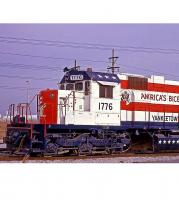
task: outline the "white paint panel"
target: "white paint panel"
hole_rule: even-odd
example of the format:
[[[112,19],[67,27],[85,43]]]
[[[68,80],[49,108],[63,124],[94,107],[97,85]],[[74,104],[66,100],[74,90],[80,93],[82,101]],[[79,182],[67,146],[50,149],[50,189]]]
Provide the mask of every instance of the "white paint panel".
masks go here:
[[[121,121],[132,121],[132,113],[133,115],[132,111],[121,110]]]
[[[121,113],[121,121],[133,121],[150,122],[175,122],[175,123],[179,121],[178,118],[179,118],[179,114],[177,113],[167,113],[155,112],[151,112],[135,111],[128,111],[122,110]],[[133,117],[134,115],[134,119]]]
[[[151,77],[152,83],[157,83],[164,84],[165,81],[164,76],[160,76],[152,75]]]
[[[74,112],[74,124],[81,125],[94,125],[95,119],[95,115],[93,113],[89,112]],[[73,113],[72,114],[73,116]],[[69,122],[70,124],[70,121]]]
[[[95,111],[99,113],[120,113],[120,99],[115,100],[113,99],[99,98],[95,100]]]
[[[164,104],[179,105],[179,94],[173,93],[157,92],[147,91],[137,90],[133,90],[134,100],[134,102],[148,103],[159,104]]]
[[[120,125],[120,114],[116,114],[112,113],[111,114],[101,113],[97,113],[96,116],[96,124],[109,125]]]
[[[165,84],[172,85],[174,85],[179,86],[179,82],[178,81],[166,80],[165,79]]]
[[[123,80],[127,80],[128,78],[128,76],[133,77],[147,78],[149,77],[139,74],[141,75],[137,74],[123,73],[120,74],[117,74],[119,78]]]

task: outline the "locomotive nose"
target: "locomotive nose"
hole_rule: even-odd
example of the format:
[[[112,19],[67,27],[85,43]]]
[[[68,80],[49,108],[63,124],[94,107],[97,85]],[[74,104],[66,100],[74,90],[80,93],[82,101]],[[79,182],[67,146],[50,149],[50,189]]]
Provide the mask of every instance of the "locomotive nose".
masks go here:
[[[57,124],[57,109],[58,103],[58,90],[48,90],[50,89],[42,91],[39,94],[39,101],[38,106],[40,121],[41,124]]]

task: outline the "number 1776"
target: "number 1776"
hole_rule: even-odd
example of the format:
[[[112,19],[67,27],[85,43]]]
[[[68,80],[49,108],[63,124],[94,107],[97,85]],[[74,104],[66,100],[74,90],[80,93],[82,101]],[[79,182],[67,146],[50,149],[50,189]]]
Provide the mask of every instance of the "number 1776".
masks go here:
[[[113,109],[112,104],[113,103],[99,103],[99,110],[112,110]]]

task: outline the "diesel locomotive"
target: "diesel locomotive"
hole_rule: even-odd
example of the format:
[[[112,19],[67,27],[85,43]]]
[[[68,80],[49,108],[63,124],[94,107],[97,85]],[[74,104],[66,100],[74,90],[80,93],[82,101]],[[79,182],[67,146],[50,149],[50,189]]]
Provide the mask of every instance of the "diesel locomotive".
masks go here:
[[[31,119],[30,107],[29,103],[22,103],[15,106],[14,104],[10,105],[8,115],[9,122],[7,126],[6,136],[4,141],[11,152],[24,152],[32,154],[69,155],[73,154],[80,155],[92,155],[96,153],[104,153],[109,154],[114,153],[129,152],[133,150],[158,152],[161,151],[175,151],[179,150],[179,82],[170,80],[166,80],[163,76],[157,76],[153,75],[149,77],[141,75],[121,73],[111,73],[95,72],[90,68],[84,70],[74,67],[70,69],[66,69],[63,78],[58,84],[58,89],[46,89],[41,91],[36,95],[37,101],[37,122],[33,122]]]

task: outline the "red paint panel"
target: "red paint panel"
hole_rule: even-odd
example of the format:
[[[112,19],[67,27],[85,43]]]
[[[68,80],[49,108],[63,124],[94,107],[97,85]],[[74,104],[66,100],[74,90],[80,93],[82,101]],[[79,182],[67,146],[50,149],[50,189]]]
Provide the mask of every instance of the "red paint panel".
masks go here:
[[[121,102],[121,110],[134,111],[141,111],[158,112],[162,112],[175,113],[179,113],[179,105],[160,104],[144,103],[132,102],[127,105],[126,102],[122,101]]]
[[[57,120],[58,98],[58,90],[43,90],[45,91],[41,91],[39,95],[40,101],[40,123],[45,124],[57,124]]]
[[[148,89],[147,91],[161,92],[172,93],[179,93],[179,86],[175,85],[157,84],[159,83],[148,83]],[[121,80],[121,89],[128,89],[128,80]]]
[[[121,82],[121,89],[128,89],[128,81],[126,80],[121,80],[120,84]]]

